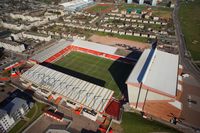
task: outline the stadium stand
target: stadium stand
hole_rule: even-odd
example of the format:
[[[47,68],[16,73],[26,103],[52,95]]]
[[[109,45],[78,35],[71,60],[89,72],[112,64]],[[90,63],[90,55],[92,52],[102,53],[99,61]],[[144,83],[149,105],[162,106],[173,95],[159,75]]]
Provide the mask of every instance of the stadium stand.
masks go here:
[[[58,104],[60,101],[62,96],[63,99],[72,101],[76,103],[76,106],[83,106],[95,111],[100,112],[104,112],[107,105],[112,97],[112,96],[114,92],[113,91],[85,81],[68,75],[49,68],[36,64],[31,68],[21,75],[22,79],[31,83],[37,86],[39,86],[46,89],[41,94],[45,96],[47,99],[50,95],[54,95],[48,92],[54,92],[61,96],[60,98],[57,99],[55,103]],[[36,91],[41,92],[41,89],[37,88],[36,87]],[[70,104],[69,101],[68,104]]]
[[[46,62],[49,63],[53,62],[59,59],[65,55],[72,51],[76,51],[94,55],[102,57],[113,60],[119,60],[128,63],[132,64],[135,60],[135,59],[118,55],[114,53],[117,51],[117,48],[115,47],[99,44],[97,43],[80,40],[78,39],[74,41],[73,42],[62,39],[61,41],[55,42],[55,44],[47,49],[37,54],[30,58],[31,61],[34,61],[38,63]]]
[[[40,63],[43,62],[56,54],[71,44],[72,42],[64,40],[63,38],[62,40],[61,40],[57,42],[56,41],[54,45],[39,53],[33,56],[31,59],[32,60]]]

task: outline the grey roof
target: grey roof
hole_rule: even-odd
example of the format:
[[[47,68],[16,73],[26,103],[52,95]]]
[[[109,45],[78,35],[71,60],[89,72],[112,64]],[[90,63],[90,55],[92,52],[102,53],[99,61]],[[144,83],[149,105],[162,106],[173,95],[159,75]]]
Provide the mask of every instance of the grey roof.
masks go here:
[[[1,118],[5,116],[7,113],[5,110],[0,109],[0,121],[1,119]]]
[[[22,105],[27,104],[26,100],[16,97],[17,98],[15,98],[2,109],[7,112],[7,114],[11,115],[17,111],[18,109],[22,107]]]
[[[72,45],[88,49],[101,52],[109,54],[115,55],[115,53],[117,49],[118,48],[110,46],[97,43],[86,41],[80,40],[79,39],[75,40],[72,44]]]
[[[26,32],[28,31],[24,32],[24,34],[36,36],[47,37],[49,37],[49,35],[44,34],[36,32]]]
[[[88,4],[93,3],[93,0],[87,0],[89,1],[81,0],[72,0],[74,1],[70,1],[59,4],[60,5],[64,7],[66,11],[67,10],[71,11],[83,8],[87,6]]]
[[[23,45],[21,43],[17,43],[17,42],[11,40],[1,39],[0,38],[0,43],[4,43],[9,44],[14,46],[18,46]]]
[[[67,41],[63,39],[62,39],[59,41],[55,42],[55,44],[41,52],[33,56],[31,59],[39,62],[43,62],[54,55],[62,50],[66,47],[72,43],[69,41]]]
[[[174,96],[176,95],[177,82],[178,64],[178,55],[171,54],[166,52],[160,51],[156,49],[155,50],[151,49],[152,50],[148,49],[144,51],[134,68],[129,77],[127,81],[127,83],[135,83],[133,84],[141,83],[141,82],[145,85],[164,93]]]
[[[53,92],[55,92],[58,94],[71,101],[71,100],[75,102],[100,112],[102,112],[105,110],[106,106],[112,97],[114,91],[108,89],[94,84],[71,76],[52,69],[41,65],[36,64],[31,68],[21,75],[22,78],[39,86],[40,86],[46,90]]]

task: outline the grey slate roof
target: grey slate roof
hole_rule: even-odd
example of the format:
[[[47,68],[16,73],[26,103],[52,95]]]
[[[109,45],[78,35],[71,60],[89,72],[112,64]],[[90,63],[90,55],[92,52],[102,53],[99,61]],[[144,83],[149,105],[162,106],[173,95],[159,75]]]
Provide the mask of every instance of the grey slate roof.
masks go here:
[[[15,98],[2,109],[7,112],[7,114],[11,115],[16,112],[19,108],[21,108],[23,104],[27,104],[26,100],[16,97],[17,98]]]

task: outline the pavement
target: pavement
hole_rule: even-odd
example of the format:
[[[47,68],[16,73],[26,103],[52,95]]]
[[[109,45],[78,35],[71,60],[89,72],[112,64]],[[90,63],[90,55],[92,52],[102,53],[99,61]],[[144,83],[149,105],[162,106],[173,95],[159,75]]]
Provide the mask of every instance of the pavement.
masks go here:
[[[183,118],[182,122],[180,123],[179,124],[180,127],[187,127],[189,128],[188,131],[183,131],[186,132],[200,132],[200,121],[199,123],[200,117],[200,112],[197,110],[200,109],[200,105],[198,102],[200,98],[200,90],[199,92],[200,86],[200,72],[198,68],[192,63],[191,58],[190,59],[187,55],[188,53],[184,37],[184,35],[182,32],[178,16],[178,12],[180,7],[180,0],[177,0],[173,12],[173,19],[176,31],[177,41],[179,45],[179,54],[180,64],[182,64],[185,72],[191,75],[189,78],[185,79],[184,78],[183,87],[183,93],[181,97],[182,107],[183,109],[181,114],[181,118]],[[195,101],[197,101],[197,104],[191,103],[188,102],[188,98],[190,98]]]
[[[200,121],[199,123],[200,117],[200,85],[196,83],[194,83],[194,81],[193,77],[183,78],[183,92],[180,99],[182,103],[182,107],[181,118],[183,118],[182,122],[188,126],[190,126],[192,128],[199,128],[199,132],[200,130]],[[189,102],[188,98],[189,99],[191,99],[189,100],[193,102]]]
[[[192,62],[190,58],[186,57],[187,51],[186,44],[184,38],[184,34],[182,32],[178,16],[178,12],[180,7],[180,0],[177,0],[175,6],[174,10],[173,11],[173,19],[176,31],[177,40],[179,44],[179,51],[180,63],[183,65],[185,72],[189,73],[191,75],[200,82],[200,70],[197,68],[195,66]]]

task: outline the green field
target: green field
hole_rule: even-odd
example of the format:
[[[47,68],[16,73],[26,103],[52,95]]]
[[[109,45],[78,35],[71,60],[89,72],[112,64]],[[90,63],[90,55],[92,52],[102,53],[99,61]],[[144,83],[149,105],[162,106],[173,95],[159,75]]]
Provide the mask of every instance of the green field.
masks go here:
[[[181,25],[181,26],[184,36],[186,43],[187,48],[190,52],[194,60],[200,60],[200,19],[199,15],[200,11],[200,0],[195,0],[192,2],[193,1],[186,2],[188,3],[182,2],[181,4],[179,12],[179,17]]]
[[[173,133],[177,133],[179,132],[174,129],[160,123],[155,121],[152,121],[144,119],[139,115],[134,113],[129,113],[125,112],[123,115],[122,122],[122,124],[121,124],[124,131],[124,133],[147,133],[160,132]]]
[[[66,69],[92,77],[98,79],[105,81],[105,84],[101,86],[103,86],[114,91],[115,92],[114,95],[116,98],[120,98],[121,96],[121,92],[123,92],[124,88],[126,88],[125,82],[131,71],[133,67],[133,65],[131,65],[114,61],[107,59],[91,55],[83,53],[77,52],[72,52],[67,55],[56,62],[55,61],[55,65],[56,65],[65,69]]]

